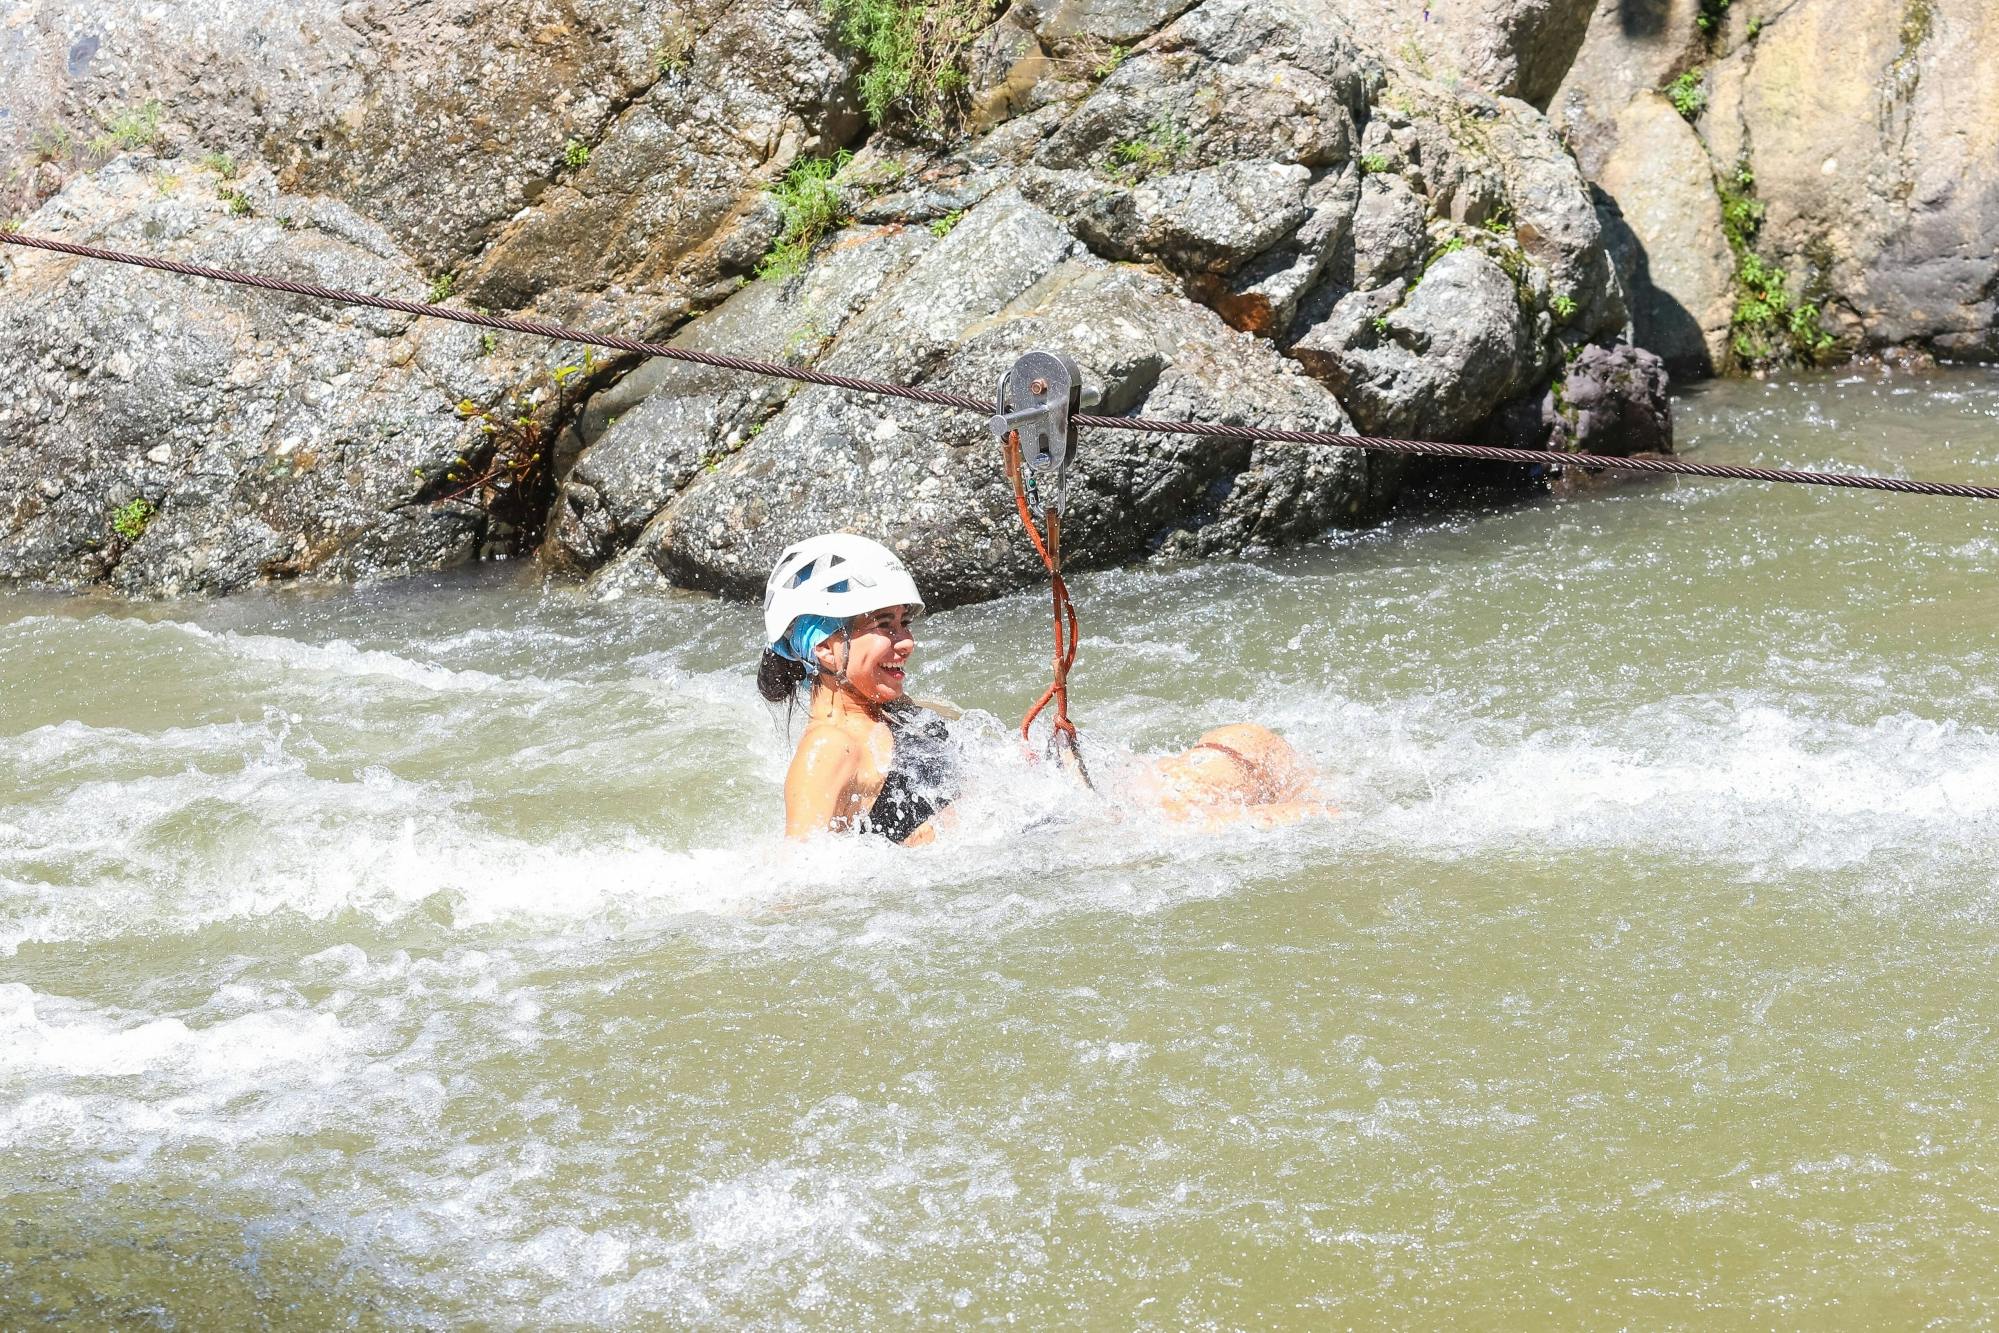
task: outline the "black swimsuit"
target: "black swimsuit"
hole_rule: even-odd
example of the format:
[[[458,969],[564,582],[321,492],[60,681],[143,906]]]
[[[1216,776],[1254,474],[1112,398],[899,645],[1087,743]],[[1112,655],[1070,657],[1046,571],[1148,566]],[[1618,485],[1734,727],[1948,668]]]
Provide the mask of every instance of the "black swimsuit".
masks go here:
[[[959,796],[958,758],[943,720],[912,707],[894,711],[886,716],[894,743],[889,770],[864,823],[865,829],[900,843]]]

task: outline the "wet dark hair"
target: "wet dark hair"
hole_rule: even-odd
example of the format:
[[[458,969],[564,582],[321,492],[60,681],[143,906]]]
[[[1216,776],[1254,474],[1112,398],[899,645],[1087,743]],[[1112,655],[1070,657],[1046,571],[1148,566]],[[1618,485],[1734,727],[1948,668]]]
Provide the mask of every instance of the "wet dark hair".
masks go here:
[[[795,701],[797,691],[807,678],[806,668],[802,662],[782,656],[766,647],[759,662],[757,682],[759,694],[770,703],[783,703]]]

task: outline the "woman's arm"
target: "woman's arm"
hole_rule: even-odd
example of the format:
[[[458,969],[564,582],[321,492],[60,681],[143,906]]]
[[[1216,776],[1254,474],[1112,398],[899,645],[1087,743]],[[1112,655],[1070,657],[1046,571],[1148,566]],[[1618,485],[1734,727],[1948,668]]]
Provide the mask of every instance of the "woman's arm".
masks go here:
[[[955,806],[946,806],[905,837],[900,845],[907,847],[918,847],[934,843],[941,832],[955,828],[958,818]]]
[[[863,756],[860,745],[836,731],[830,730],[810,732],[802,739],[788,771],[785,784],[786,836],[795,840],[845,825],[856,815],[855,784]]]

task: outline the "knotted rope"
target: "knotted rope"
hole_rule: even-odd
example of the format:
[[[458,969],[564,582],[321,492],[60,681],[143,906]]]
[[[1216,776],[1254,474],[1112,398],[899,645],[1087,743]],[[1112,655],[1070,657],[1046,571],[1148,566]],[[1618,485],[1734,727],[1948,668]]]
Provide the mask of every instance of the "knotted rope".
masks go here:
[[[1019,730],[1024,741],[1031,741],[1031,726],[1052,701],[1054,705],[1049,742],[1049,753],[1060,758],[1065,750],[1087,785],[1090,779],[1077,744],[1077,729],[1068,716],[1068,674],[1075,660],[1080,631],[1078,617],[1061,571],[1060,509],[1052,505],[1044,507],[1042,524],[1038,526],[1029,505],[1018,429],[1006,435],[1003,448],[1007,476],[1012,487],[1018,516],[1050,576],[1053,626],[1053,680],[1024,717]]]

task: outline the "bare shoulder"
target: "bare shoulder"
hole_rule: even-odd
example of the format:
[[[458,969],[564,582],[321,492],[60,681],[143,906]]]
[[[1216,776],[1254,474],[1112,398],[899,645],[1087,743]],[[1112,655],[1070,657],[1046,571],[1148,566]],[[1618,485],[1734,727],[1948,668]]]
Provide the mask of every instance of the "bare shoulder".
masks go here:
[[[792,760],[791,771],[794,775],[806,774],[831,776],[849,774],[859,767],[863,754],[863,746],[859,740],[839,727],[814,724],[807,727],[800,738]]]

